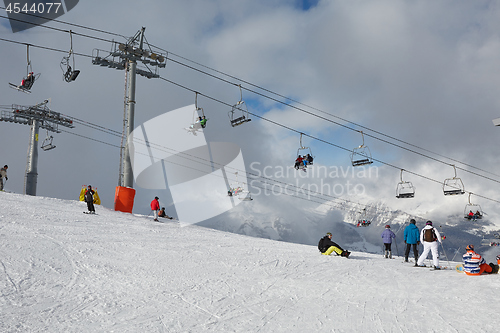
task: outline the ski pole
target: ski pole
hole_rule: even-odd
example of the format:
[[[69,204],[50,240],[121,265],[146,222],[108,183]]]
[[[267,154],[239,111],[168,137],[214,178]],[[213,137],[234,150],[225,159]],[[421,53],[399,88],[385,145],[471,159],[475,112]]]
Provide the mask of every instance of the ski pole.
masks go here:
[[[453,256],[452,261],[454,260],[457,254],[458,254],[461,247],[459,247],[456,251],[454,257]]]
[[[449,261],[443,245],[442,242],[440,242],[443,252],[444,253],[448,263],[448,266],[450,266],[450,262]]]
[[[397,241],[395,237],[395,242],[397,253],[398,258],[399,256],[399,252],[397,244]]]

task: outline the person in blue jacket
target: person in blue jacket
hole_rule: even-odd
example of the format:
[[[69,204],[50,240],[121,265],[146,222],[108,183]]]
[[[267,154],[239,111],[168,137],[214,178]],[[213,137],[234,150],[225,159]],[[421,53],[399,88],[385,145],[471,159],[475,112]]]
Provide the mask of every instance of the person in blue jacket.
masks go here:
[[[392,260],[392,250],[391,252],[392,238],[396,237],[394,233],[390,230],[390,225],[386,225],[384,230],[381,235],[382,238],[384,243],[385,251],[385,258],[391,258]]]
[[[417,266],[418,256],[418,246],[420,243],[420,234],[418,229],[416,226],[416,221],[412,218],[409,225],[405,228],[404,233],[404,240],[406,245],[405,256],[405,262],[408,262],[409,252],[410,254],[410,248],[413,248],[413,252],[415,259],[415,266]]]

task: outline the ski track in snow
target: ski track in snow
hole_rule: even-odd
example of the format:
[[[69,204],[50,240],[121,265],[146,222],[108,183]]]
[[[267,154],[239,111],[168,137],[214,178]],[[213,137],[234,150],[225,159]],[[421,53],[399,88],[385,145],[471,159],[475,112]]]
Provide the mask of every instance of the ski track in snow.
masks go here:
[[[354,252],[349,259],[320,255],[316,247],[242,236],[195,226],[181,227],[178,222],[166,221],[155,223],[151,219],[113,211],[97,206],[98,215],[83,215],[84,203],[73,201],[0,193],[0,332],[346,332],[413,332],[417,331],[460,332],[493,332],[497,330],[496,317],[500,309],[497,301],[499,294],[498,275],[471,277],[450,270],[434,272],[395,260],[387,260],[378,255]]]

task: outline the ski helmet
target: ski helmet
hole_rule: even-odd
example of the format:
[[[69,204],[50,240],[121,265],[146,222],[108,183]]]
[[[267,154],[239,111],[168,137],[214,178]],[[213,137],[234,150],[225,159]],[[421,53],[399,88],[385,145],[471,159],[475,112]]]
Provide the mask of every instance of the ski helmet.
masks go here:
[[[326,235],[328,236],[332,236],[332,233],[331,232],[327,232]]]
[[[410,222],[410,223],[415,224],[416,224],[416,223],[415,219],[411,219]]]
[[[426,224],[427,225],[428,225],[432,226],[432,222],[431,221],[427,221]]]
[[[474,245],[472,244],[468,245],[467,245],[465,249],[467,250],[465,251],[473,251],[474,249]]]
[[[390,228],[390,225],[386,225],[385,228]]]

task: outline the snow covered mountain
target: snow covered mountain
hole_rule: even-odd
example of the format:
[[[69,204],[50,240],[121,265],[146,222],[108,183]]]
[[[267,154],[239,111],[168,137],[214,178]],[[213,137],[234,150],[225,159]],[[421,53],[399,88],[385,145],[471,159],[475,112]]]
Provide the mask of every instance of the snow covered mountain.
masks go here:
[[[98,206],[96,215],[81,214],[86,208],[83,202],[20,195],[0,192],[0,332],[326,332],[339,331],[388,332],[392,331],[495,332],[498,325],[494,319],[500,309],[495,296],[499,294],[498,275],[470,277],[452,270],[432,271],[403,263],[400,257],[390,260],[377,255],[354,251],[349,259],[320,255],[315,246],[296,244],[234,234],[193,225],[182,227],[180,223],[168,220],[160,224],[146,217],[117,212]],[[475,320],[463,319],[469,317],[472,308]]]

